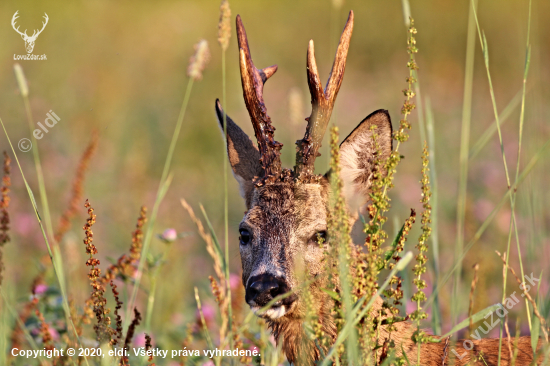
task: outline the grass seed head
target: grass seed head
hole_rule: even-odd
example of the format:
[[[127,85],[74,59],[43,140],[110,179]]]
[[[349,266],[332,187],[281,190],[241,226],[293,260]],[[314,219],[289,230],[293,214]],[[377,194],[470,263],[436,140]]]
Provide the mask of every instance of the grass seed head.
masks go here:
[[[222,0],[220,7],[220,17],[218,25],[218,41],[223,51],[226,51],[228,47],[231,34],[231,11],[228,0]]]
[[[190,59],[188,70],[188,76],[195,81],[202,80],[202,73],[208,63],[210,59],[210,53],[207,40],[200,40],[194,47],[195,51],[194,55]]]

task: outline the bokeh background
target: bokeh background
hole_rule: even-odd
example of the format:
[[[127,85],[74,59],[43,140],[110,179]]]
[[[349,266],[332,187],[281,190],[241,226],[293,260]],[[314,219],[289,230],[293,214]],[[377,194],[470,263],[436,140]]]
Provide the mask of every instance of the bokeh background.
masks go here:
[[[214,112],[214,100],[222,97],[221,50],[216,40],[220,1],[53,1],[9,0],[0,2],[0,115],[13,142],[30,137],[24,107],[13,72],[14,54],[25,54],[24,43],[10,25],[12,15],[19,9],[21,30],[38,28],[46,11],[50,23],[37,39],[34,54],[47,54],[47,61],[19,61],[27,77],[34,120],[43,122],[50,109],[62,119],[38,142],[54,224],[68,204],[71,183],[80,156],[95,128],[100,133],[98,150],[89,167],[85,183],[85,197],[91,201],[97,215],[94,233],[100,259],[115,258],[127,251],[141,204],[151,208],[187,82],[186,69],[196,41],[207,39],[212,55],[201,82],[195,83],[172,165],[173,182],[161,207],[155,231],[159,233],[168,228],[194,233],[196,229],[179,202],[183,197],[197,210],[202,202],[219,235],[223,238],[223,146]],[[277,63],[279,71],[266,85],[264,99],[276,129],[276,140],[283,142],[283,164],[293,166],[294,141],[302,137],[310,108],[305,66],[307,43],[313,38],[320,75],[327,80],[338,38],[350,8],[355,11],[355,25],[344,79],[332,119],[345,137],[370,112],[381,108],[388,109],[397,127],[407,73],[406,30],[401,1],[344,0],[340,7],[328,0],[230,1],[233,18],[240,13],[246,27],[255,64],[260,68]],[[422,113],[426,120],[428,100],[433,114],[435,139],[433,147],[437,177],[439,250],[440,271],[447,273],[455,257],[459,153],[469,1],[413,0],[410,9],[416,25]],[[528,0],[481,0],[478,8],[479,22],[487,38],[496,103],[500,113],[522,88],[528,13]],[[201,288],[207,304],[214,304],[208,293],[208,275],[213,273],[211,261],[198,234],[176,241],[162,270],[153,323],[154,332],[159,338],[195,318],[193,286]],[[522,168],[550,137],[550,75],[547,62],[550,58],[550,2],[533,0],[531,28],[531,65],[528,77],[521,164]],[[11,208],[11,242],[4,247],[6,290],[15,301],[27,298],[32,278],[44,264],[46,249],[19,171],[14,164]],[[550,164],[548,151],[518,190],[517,217],[525,273],[538,275],[550,261],[548,171]],[[480,263],[480,276],[475,305],[477,311],[502,299],[502,263],[493,251],[506,251],[511,209],[507,202],[463,261],[460,319],[466,316],[473,263]],[[499,142],[496,134],[469,163],[465,237],[468,242],[507,190]],[[391,195],[388,231],[392,234],[414,207],[420,213],[421,138],[418,109],[412,115],[411,139],[400,148],[403,156]],[[78,301],[88,293],[82,227],[86,219],[84,206],[61,244],[68,277],[69,293]],[[470,148],[495,121],[481,49],[476,34]],[[227,56],[227,113],[250,135],[252,130],[242,97],[234,28]],[[230,272],[240,275],[237,226],[245,208],[231,174],[229,184]],[[517,102],[502,127],[505,154],[514,177],[518,146],[519,108]],[[450,307],[452,282],[440,291],[443,331],[451,328]],[[17,151],[23,169],[36,195],[38,191],[32,154]],[[512,322],[519,315],[526,326],[525,310],[523,302],[509,315]],[[152,253],[162,253],[164,244],[153,238]],[[518,254],[512,241],[511,264],[518,269]],[[549,291],[547,270],[540,290],[544,298]],[[326,170],[327,158],[325,153],[317,162],[319,172]],[[10,150],[5,137],[1,135],[0,150]],[[418,235],[417,227],[408,240],[411,249]],[[510,291],[519,291],[513,279],[508,279]],[[429,283],[433,283],[433,272],[428,272]]]

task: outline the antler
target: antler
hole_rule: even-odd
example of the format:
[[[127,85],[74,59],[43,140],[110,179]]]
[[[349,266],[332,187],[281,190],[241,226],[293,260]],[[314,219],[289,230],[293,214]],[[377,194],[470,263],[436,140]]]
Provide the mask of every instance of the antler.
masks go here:
[[[253,125],[261,157],[260,160],[264,171],[263,176],[254,183],[260,185],[274,181],[281,173],[280,149],[282,148],[282,144],[274,140],[274,134],[275,128],[271,125],[271,120],[267,113],[263,98],[263,87],[265,83],[277,70],[277,64],[263,69],[257,69],[252,61],[245,29],[239,15],[238,14],[236,21],[240,62],[241,79],[242,83],[244,100]]]
[[[49,18],[46,13],[45,14],[44,19],[45,17],[45,24],[44,22],[42,23],[43,25],[42,29],[36,33],[38,31],[34,30],[32,37],[31,35],[31,38],[35,38],[43,31],[47,24],[49,20]]]
[[[19,31],[19,27],[16,28],[16,20],[18,17],[18,11],[15,11],[17,12],[13,15],[11,23],[14,30],[22,36],[27,36],[26,31],[26,29],[24,33],[23,33]]]
[[[348,19],[340,39],[332,69],[324,91],[322,87],[318,72],[314,54],[314,45],[313,40],[310,40],[307,54],[307,71],[308,83],[312,100],[312,111],[310,117],[305,119],[309,122],[303,139],[296,142],[297,147],[295,173],[295,177],[299,179],[314,175],[314,164],[316,157],[320,155],[318,152],[331,115],[336,97],[342,82],[345,69],[346,60],[353,28],[354,14],[350,11]]]

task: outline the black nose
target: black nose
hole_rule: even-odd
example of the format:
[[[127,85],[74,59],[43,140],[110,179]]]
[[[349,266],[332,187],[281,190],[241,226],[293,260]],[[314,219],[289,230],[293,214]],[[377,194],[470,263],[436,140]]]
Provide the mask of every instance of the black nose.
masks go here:
[[[283,278],[274,276],[270,274],[263,274],[261,275],[251,277],[248,282],[249,284],[246,290],[245,300],[249,303],[253,300],[257,306],[263,307],[277,296],[289,292],[289,287],[287,283]],[[292,294],[281,301],[282,305],[289,305],[296,300],[296,295]]]

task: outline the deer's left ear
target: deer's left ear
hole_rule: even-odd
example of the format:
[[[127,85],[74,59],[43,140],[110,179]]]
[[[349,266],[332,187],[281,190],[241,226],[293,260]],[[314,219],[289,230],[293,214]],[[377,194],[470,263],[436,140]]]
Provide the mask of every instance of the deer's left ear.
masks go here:
[[[365,203],[368,199],[373,176],[373,164],[376,158],[382,161],[388,158],[392,150],[392,126],[390,117],[388,111],[380,109],[372,113],[363,120],[346,138],[340,145],[340,155],[341,175],[344,185],[344,194],[351,209],[356,209]],[[376,150],[373,138],[373,134],[377,135],[376,140],[379,146],[380,156],[376,157]]]

